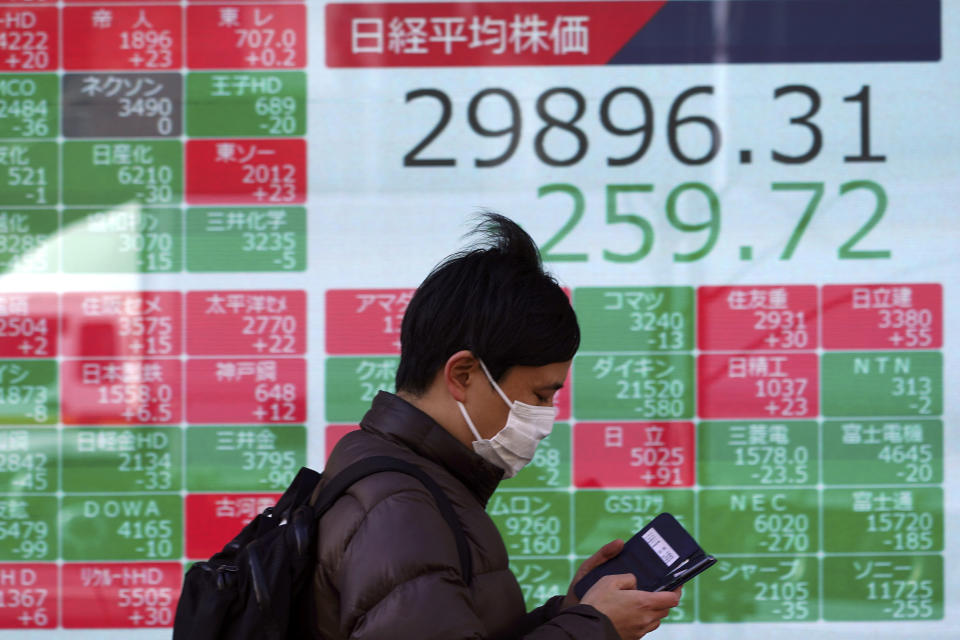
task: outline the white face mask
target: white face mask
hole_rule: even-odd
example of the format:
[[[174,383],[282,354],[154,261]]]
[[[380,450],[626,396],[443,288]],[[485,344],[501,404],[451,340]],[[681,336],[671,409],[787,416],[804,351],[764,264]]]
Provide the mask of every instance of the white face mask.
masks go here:
[[[462,403],[457,404],[468,426],[476,439],[473,443],[473,449],[481,457],[504,470],[506,479],[513,477],[530,462],[540,441],[551,433],[557,412],[556,407],[542,407],[530,405],[517,401],[512,402],[493,379],[484,363],[478,360],[489,381],[510,409],[505,426],[491,439],[482,439]]]

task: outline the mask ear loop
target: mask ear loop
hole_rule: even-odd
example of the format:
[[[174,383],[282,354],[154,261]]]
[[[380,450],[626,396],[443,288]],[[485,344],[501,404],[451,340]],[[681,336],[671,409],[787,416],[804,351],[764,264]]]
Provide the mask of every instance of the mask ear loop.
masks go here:
[[[478,361],[481,367],[491,384],[510,409],[513,407],[513,403],[503,391],[493,378],[487,367],[481,359],[477,358]]]
[[[475,427],[464,406],[461,402],[457,401],[456,403],[468,426],[472,433],[478,441],[483,439]]]

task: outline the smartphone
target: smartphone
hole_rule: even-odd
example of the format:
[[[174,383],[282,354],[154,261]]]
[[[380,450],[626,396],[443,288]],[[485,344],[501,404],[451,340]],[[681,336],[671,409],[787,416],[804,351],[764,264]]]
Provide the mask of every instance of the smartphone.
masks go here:
[[[681,586],[694,577],[698,575],[717,562],[716,558],[710,555],[705,555],[687,566],[676,568],[670,575],[669,581],[653,590],[656,591],[671,591]]]

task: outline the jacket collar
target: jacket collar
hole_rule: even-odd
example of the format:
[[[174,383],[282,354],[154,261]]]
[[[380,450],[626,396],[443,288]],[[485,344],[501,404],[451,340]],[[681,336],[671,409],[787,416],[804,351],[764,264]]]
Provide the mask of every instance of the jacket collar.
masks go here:
[[[484,508],[502,478],[504,471],[481,457],[465,446],[428,415],[396,395],[381,390],[374,399],[371,407],[360,422],[361,428],[387,438],[444,467],[470,490]]]

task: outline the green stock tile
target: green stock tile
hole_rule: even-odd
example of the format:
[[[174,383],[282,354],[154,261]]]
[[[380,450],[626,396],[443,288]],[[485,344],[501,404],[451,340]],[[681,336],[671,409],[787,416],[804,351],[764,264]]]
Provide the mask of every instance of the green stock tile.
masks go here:
[[[573,367],[574,416],[581,419],[601,419],[648,420],[693,418],[694,412],[694,358],[687,355],[659,355],[599,356],[586,355],[575,357]]]
[[[267,137],[276,136],[289,137],[306,135],[306,73],[301,71],[261,71],[257,72],[200,72],[187,74],[186,84],[187,96],[186,113],[187,135],[199,137]]]
[[[828,621],[900,621],[939,620],[944,618],[944,575],[943,558],[940,554],[896,555],[878,555],[872,556],[827,556],[824,560],[824,618]]]
[[[500,531],[510,556],[567,556],[571,550],[571,508],[569,490],[556,491],[531,491],[527,492],[501,491],[495,492],[487,506],[487,510]]]
[[[0,424],[22,425],[55,424],[58,420],[58,386],[57,363],[53,360],[0,360]]]
[[[54,72],[43,74],[0,74],[0,138],[39,138],[56,137],[58,133],[58,116],[60,105],[60,92],[58,76]]]
[[[942,488],[899,487],[895,488],[828,489],[823,492],[824,552],[898,552],[941,551],[944,547],[944,497]]]
[[[825,421],[823,428],[823,478],[825,484],[851,484],[856,485],[889,484],[941,483],[943,479],[943,423],[939,420],[871,420]]]
[[[325,396],[326,418],[327,422],[358,422],[369,408],[374,397],[379,390],[393,391],[396,371],[399,361],[398,357],[331,357],[326,360],[325,377]]]
[[[0,205],[25,205],[50,206],[57,203],[59,191],[59,148],[57,142],[0,142]]]
[[[56,272],[58,268],[58,249],[57,236],[59,229],[57,211],[53,209],[35,210],[1,209],[0,214],[0,273],[49,273]]]
[[[146,427],[126,428],[72,427],[63,431],[63,488],[67,493],[112,492],[176,491],[182,489],[182,430],[178,427]]]
[[[704,486],[797,485],[815,485],[818,477],[818,436],[817,423],[813,421],[785,421],[775,422],[753,421],[704,421],[697,426],[698,444],[698,482]]]
[[[0,428],[0,493],[21,494],[56,491],[58,486],[59,437],[56,428]]]
[[[133,203],[109,209],[69,209],[65,211],[62,237],[63,269],[69,273],[151,273],[172,272],[181,271],[183,247],[181,211],[175,208],[144,208]]]
[[[534,457],[530,464],[518,473],[516,477],[504,480],[500,483],[499,488],[503,490],[534,488],[565,488],[570,485],[571,465],[571,432],[570,425],[566,423],[556,423],[550,435],[539,443]]]
[[[305,426],[205,426],[187,428],[187,489],[191,491],[220,491],[233,492],[256,491],[282,491],[289,485],[299,468],[306,465],[307,432]]]
[[[698,540],[703,548],[713,554],[736,553],[754,554],[767,553],[789,554],[794,553],[815,553],[819,548],[818,494],[814,489],[791,489],[735,490],[705,489],[698,493],[700,528]]]
[[[57,558],[57,548],[58,532],[57,523],[58,511],[57,498],[36,496],[0,497],[0,561],[30,561],[53,560]]]
[[[628,540],[645,525],[662,512],[669,512],[696,537],[694,518],[694,492],[690,490],[579,490],[574,494],[575,530],[575,554],[582,556],[589,556],[614,539]]]
[[[280,207],[270,208],[248,207],[231,207],[227,208],[191,208],[187,210],[186,229],[186,259],[188,272],[269,272],[302,271],[306,269],[307,226],[305,207]]]
[[[823,404],[822,413],[826,416],[934,416],[942,414],[943,378],[943,358],[940,352],[898,352],[823,353],[821,364],[821,379]]]
[[[178,495],[129,494],[116,496],[67,496],[63,498],[60,514],[61,530],[63,534],[63,559],[70,561],[119,560],[159,560],[178,559],[182,556],[183,520],[182,498]]]
[[[814,621],[819,618],[819,595],[820,591],[818,559],[814,557],[720,557],[717,564],[696,579],[699,587],[699,617],[702,622],[781,622]]]
[[[63,202],[67,205],[110,205],[133,204],[158,206],[179,204],[183,189],[183,152],[181,142],[176,140],[125,140],[121,141],[68,141],[63,144]]]
[[[622,287],[614,288],[587,287],[573,289],[573,302],[581,328],[582,335],[581,350],[586,351],[691,351],[694,347],[694,293],[692,287]]]
[[[573,564],[570,559],[525,559],[511,560],[510,569],[515,575],[519,583],[528,610],[541,606],[552,597],[566,593],[574,573]]]

